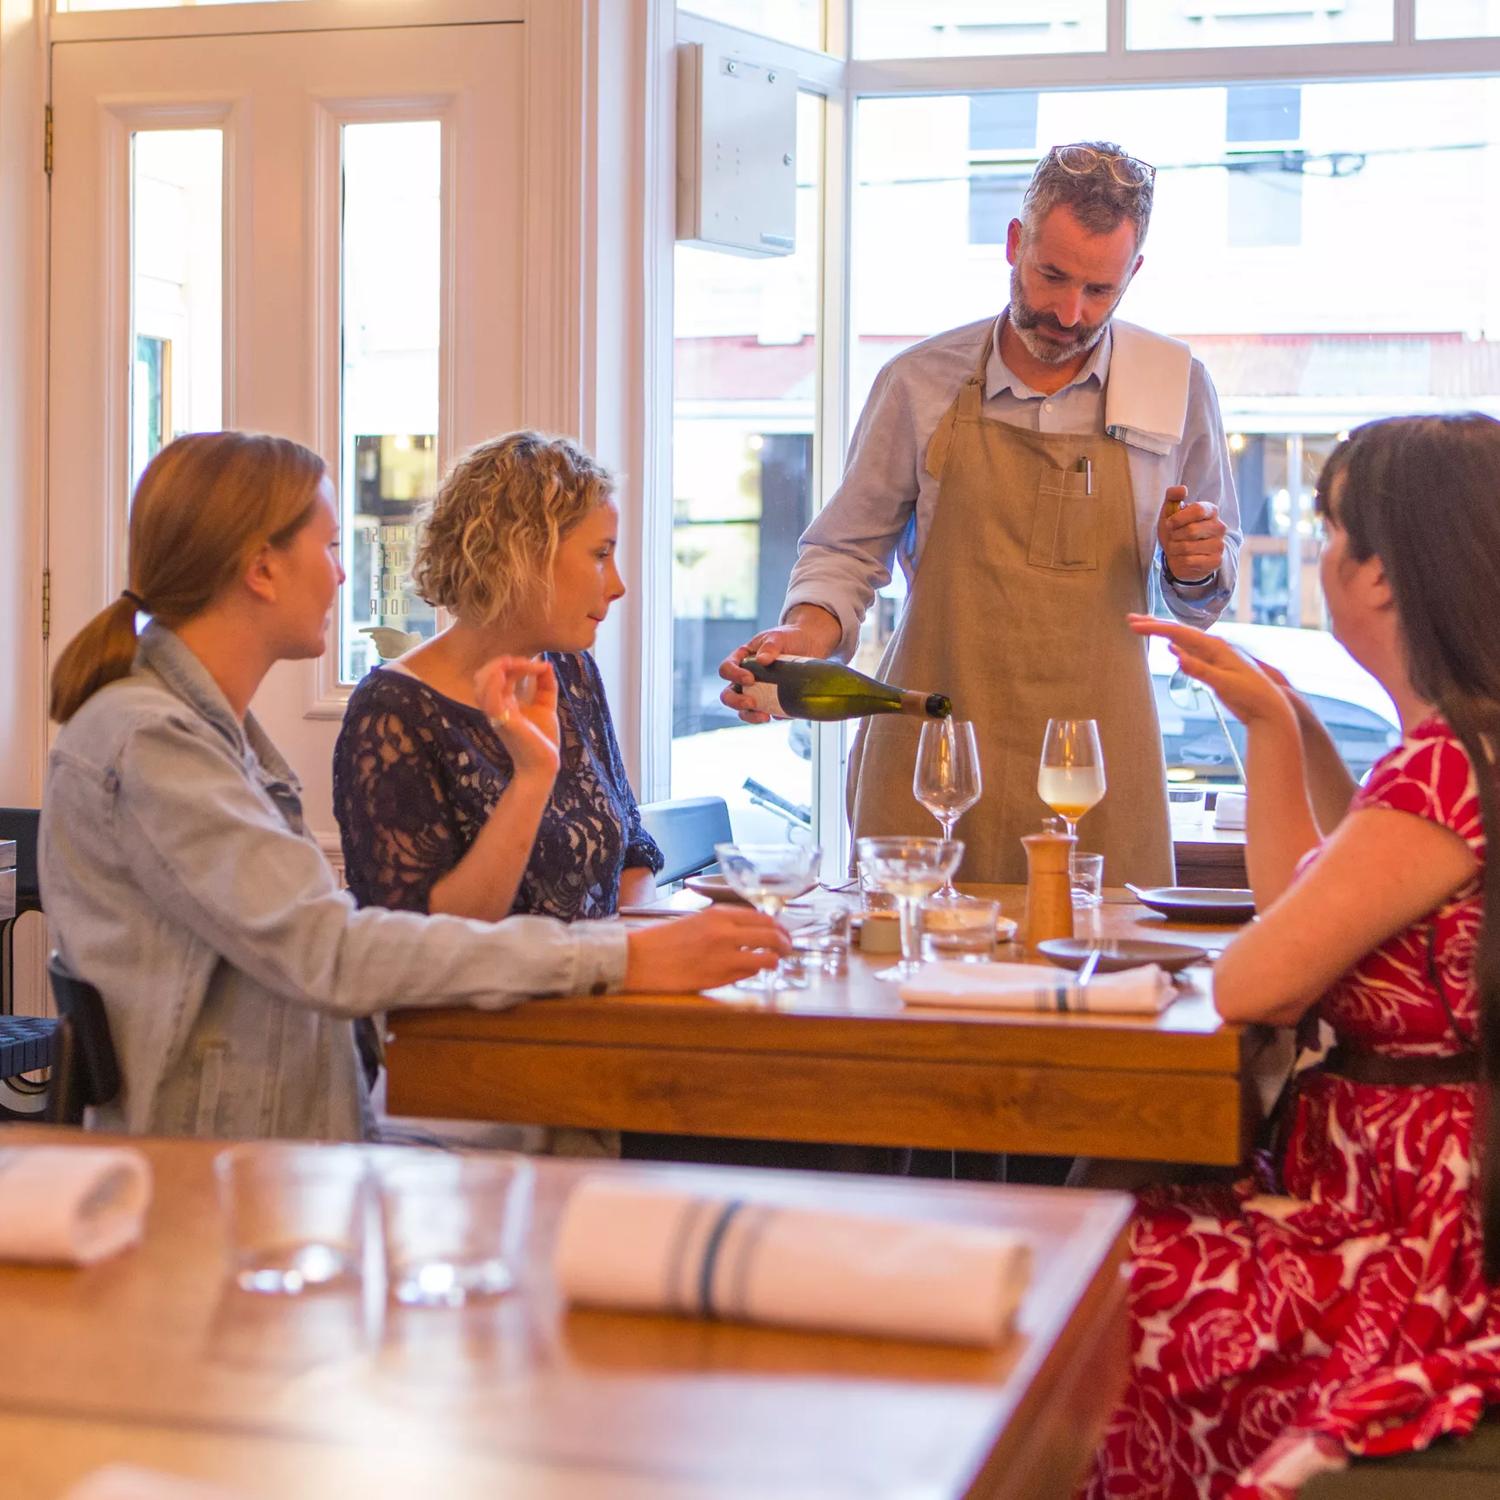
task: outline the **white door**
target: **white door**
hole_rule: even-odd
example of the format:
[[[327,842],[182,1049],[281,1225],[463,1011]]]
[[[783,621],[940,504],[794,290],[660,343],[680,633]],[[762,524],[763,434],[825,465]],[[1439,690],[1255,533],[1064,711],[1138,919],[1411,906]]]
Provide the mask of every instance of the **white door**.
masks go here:
[[[410,511],[454,451],[519,423],[522,307],[523,41],[520,24],[494,24],[69,43],[53,48],[54,168],[52,183],[48,552],[52,591],[51,654],[123,587],[128,500],[135,476],[159,443],[180,432],[232,426],[283,433],[319,451],[337,478],[345,519],[346,596],[322,661],[279,665],[256,698],[255,710],[305,782],[309,822],[330,849],[337,847],[330,792],[331,751],[348,686],[375,657],[367,625],[430,629],[399,589]]]

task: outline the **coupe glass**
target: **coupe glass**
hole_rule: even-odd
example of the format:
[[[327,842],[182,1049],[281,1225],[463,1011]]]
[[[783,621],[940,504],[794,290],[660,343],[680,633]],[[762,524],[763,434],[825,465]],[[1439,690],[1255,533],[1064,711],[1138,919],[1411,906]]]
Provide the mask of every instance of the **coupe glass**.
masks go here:
[[[758,910],[774,918],[791,901],[815,887],[821,858],[819,846],[800,843],[761,844],[715,844],[715,853],[725,879],[735,892]],[[768,996],[780,987],[777,968],[763,971],[741,982],[741,987]]]
[[[1037,787],[1040,798],[1064,819],[1069,834],[1076,836],[1078,820],[1102,799],[1106,789],[1104,762],[1096,720],[1057,718],[1048,721],[1042,748]]]
[[[857,840],[857,855],[862,872],[869,883],[895,897],[900,915],[902,958],[896,966],[877,972],[876,978],[897,982],[911,978],[920,971],[920,904],[948,879],[960,863],[964,845],[959,841],[917,837],[870,837]]]
[[[922,724],[913,781],[913,795],[940,823],[943,841],[952,841],[955,823],[981,796],[982,782],[974,727],[971,722],[947,718]],[[934,894],[938,899],[953,899],[959,894],[949,879]]]

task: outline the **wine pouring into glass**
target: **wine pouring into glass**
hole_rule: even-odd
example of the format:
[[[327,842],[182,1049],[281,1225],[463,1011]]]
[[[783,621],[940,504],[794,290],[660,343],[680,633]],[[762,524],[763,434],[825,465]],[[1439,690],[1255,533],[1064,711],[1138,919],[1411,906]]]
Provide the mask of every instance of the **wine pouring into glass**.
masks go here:
[[[1103,798],[1106,788],[1104,761],[1096,721],[1092,719],[1054,718],[1048,721],[1043,740],[1037,786],[1039,798],[1064,819],[1069,835],[1076,837],[1078,821]]]
[[[913,778],[913,795],[939,822],[944,842],[952,840],[954,827],[964,813],[978,801],[983,788],[974,727],[971,722],[947,718],[922,725]],[[959,895],[950,877],[933,894],[934,899],[951,900]]]

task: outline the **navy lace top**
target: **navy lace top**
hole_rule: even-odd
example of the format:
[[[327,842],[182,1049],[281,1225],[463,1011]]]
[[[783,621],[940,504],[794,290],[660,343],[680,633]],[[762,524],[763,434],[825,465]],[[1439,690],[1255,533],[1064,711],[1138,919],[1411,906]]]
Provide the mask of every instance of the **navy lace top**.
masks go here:
[[[512,762],[485,713],[444,695],[406,672],[378,667],[367,674],[351,695],[334,756],[334,799],[349,886],[359,903],[427,913],[431,888],[465,856],[513,774]],[[611,916],[617,912],[621,874],[628,867],[662,868],[663,856],[644,828],[623,766],[597,667],[587,653],[546,653],[558,680],[561,765],[511,912],[548,915],[567,921]]]

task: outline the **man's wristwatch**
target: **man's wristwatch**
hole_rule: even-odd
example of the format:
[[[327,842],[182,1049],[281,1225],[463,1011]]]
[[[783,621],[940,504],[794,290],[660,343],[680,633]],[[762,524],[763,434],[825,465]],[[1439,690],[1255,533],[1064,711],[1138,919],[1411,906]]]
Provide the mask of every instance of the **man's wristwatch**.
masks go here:
[[[1178,587],[1199,587],[1212,582],[1217,576],[1217,571],[1198,579],[1184,579],[1178,577],[1170,570],[1164,551],[1161,555],[1161,572],[1164,580]]]

